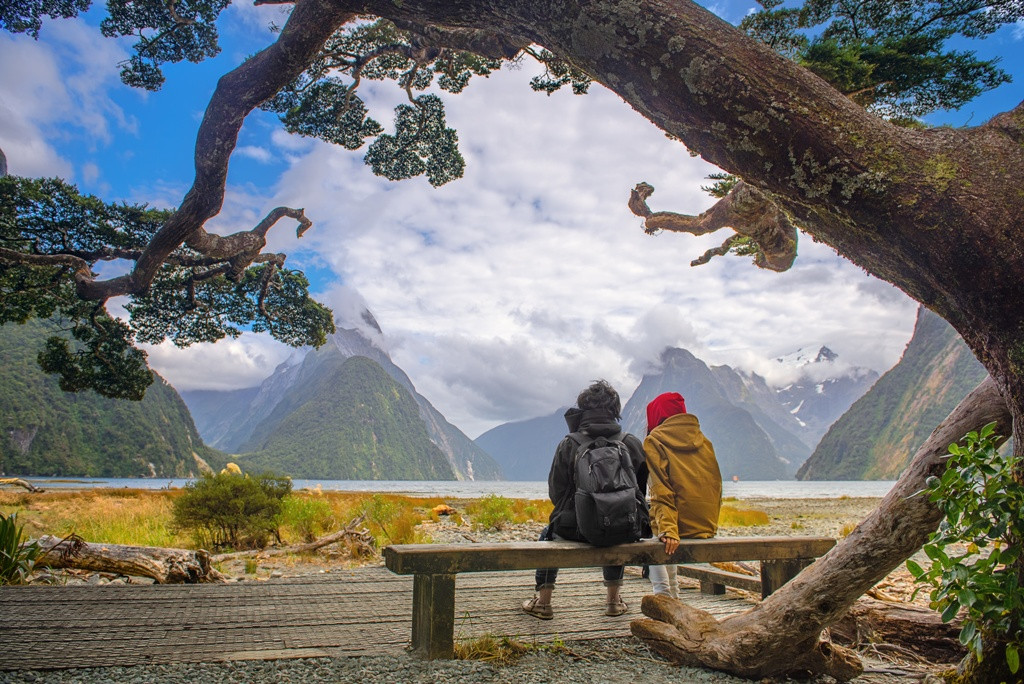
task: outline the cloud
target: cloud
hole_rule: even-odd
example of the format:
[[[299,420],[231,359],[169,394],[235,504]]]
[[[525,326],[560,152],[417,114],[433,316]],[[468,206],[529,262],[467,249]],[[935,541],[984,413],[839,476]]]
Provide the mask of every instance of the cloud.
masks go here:
[[[73,135],[81,135],[101,143],[111,140],[111,126],[132,131],[136,124],[109,96],[109,89],[119,87],[117,63],[126,57],[117,41],[104,38],[80,20],[48,21],[43,30],[43,40],[36,41],[25,35],[0,34],[0,51],[4,56],[0,63],[0,148],[4,149],[11,173],[30,177],[57,176],[74,179],[72,164],[57,152],[55,142]]]
[[[236,147],[236,154],[245,157],[252,159],[264,164],[269,163],[274,160],[271,153],[268,149],[261,147],[248,145]]]
[[[226,390],[255,386],[272,373],[275,368],[293,355],[303,353],[277,342],[265,333],[248,333],[237,339],[225,339],[215,343],[200,343],[184,349],[177,348],[170,342],[165,342],[160,345],[139,345],[148,353],[150,366],[168,380],[178,391],[195,390]]]
[[[208,227],[220,233],[248,229],[276,205],[303,207],[314,225],[300,241],[286,221],[270,232],[268,249],[288,253],[290,267],[304,269],[342,320],[352,320],[365,304],[379,322],[388,351],[428,399],[467,434],[475,435],[501,422],[547,414],[572,401],[579,389],[598,377],[610,380],[627,398],[667,345],[686,347],[703,359],[770,374],[772,357],[805,346],[827,344],[847,363],[885,370],[895,362],[911,333],[915,306],[904,294],[865,275],[825,246],[802,239],[796,267],[783,275],[757,270],[747,258],[725,257],[693,269],[688,262],[722,240],[725,234],[696,237],[670,234],[648,237],[625,205],[631,188],[641,180],[656,186],[651,208],[698,214],[714,202],[698,188],[715,168],[696,158],[599,85],[585,98],[561,91],[549,97],[531,92],[527,70],[499,73],[473,83],[462,96],[446,96],[449,124],[457,129],[467,164],[465,177],[436,190],[422,178],[395,183],[373,176],[357,152],[256,128],[246,142],[287,154],[289,162],[269,196],[259,187],[231,184],[223,211]],[[252,348],[247,335],[224,351],[155,349],[151,362],[177,386],[253,384],[291,351],[264,338]],[[376,86],[364,93],[375,117],[385,123],[401,95]],[[242,372],[230,367],[237,352]]]
[[[317,142],[284,173],[271,204],[304,206],[315,227],[300,241],[280,230],[275,248],[287,252],[292,266],[330,267],[348,287],[359,293],[382,326],[392,357],[448,418],[472,435],[500,422],[545,414],[571,400],[582,386],[597,377],[607,378],[629,394],[666,345],[683,346],[709,361],[758,369],[776,354],[808,344],[830,343],[836,351],[882,371],[895,362],[913,327],[913,304],[897,290],[869,278],[825,247],[804,239],[796,268],[784,275],[759,271],[746,259],[724,258],[694,269],[688,262],[724,238],[724,233],[700,238],[674,235],[646,236],[625,204],[631,187],[641,179],[656,186],[651,208],[698,213],[714,201],[698,189],[713,167],[696,159],[600,86],[584,98],[561,92],[549,97],[530,92],[524,72],[504,72],[472,84],[464,95],[446,98],[450,125],[457,129],[467,164],[466,177],[436,190],[420,178],[393,184],[372,175],[356,154]],[[395,97],[367,98],[378,119],[386,122]]]

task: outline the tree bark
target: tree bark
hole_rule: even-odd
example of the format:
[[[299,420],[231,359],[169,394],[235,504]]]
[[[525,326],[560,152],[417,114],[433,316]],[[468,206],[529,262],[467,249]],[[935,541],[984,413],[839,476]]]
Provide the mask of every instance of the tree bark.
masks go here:
[[[874,646],[884,653],[886,648],[904,657],[915,658],[931,663],[957,663],[968,651],[958,640],[962,623],[959,619],[944,624],[936,611],[913,605],[861,597],[846,614],[829,628],[831,639],[835,642],[852,647]]]
[[[39,546],[46,553],[37,560],[37,567],[70,568],[132,576],[151,577],[159,584],[180,583],[188,584],[223,581],[224,577],[211,566],[210,554],[203,550],[192,551],[180,549],[80,542],[74,544],[53,536],[46,535],[38,539]]]
[[[828,674],[844,682],[860,673],[854,654],[819,639],[821,631],[839,619],[858,598],[922,546],[943,515],[921,492],[927,478],[944,471],[949,446],[965,434],[995,420],[998,432],[1006,432],[1010,423],[1009,411],[991,378],[987,378],[954,409],[920,448],[903,475],[874,512],[832,550],[750,611],[718,621],[703,611],[662,596],[645,596],[641,610],[652,619],[634,619],[630,630],[657,651],[681,664],[710,667],[747,677],[763,677],[811,672]]]

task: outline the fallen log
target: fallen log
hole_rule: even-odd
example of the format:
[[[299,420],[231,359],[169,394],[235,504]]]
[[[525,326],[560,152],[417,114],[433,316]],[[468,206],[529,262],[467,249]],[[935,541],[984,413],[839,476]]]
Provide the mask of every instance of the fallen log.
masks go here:
[[[11,486],[19,486],[24,488],[33,493],[40,493],[45,491],[44,489],[40,488],[21,478],[0,478],[0,486],[8,485]]]
[[[905,659],[918,659],[932,663],[956,663],[968,652],[958,639],[963,621],[956,619],[944,624],[938,612],[912,604],[883,601],[863,596],[855,602],[844,616],[830,627],[832,640],[859,650],[864,647],[885,645],[895,647],[895,651]]]
[[[365,516],[359,516],[342,529],[317,539],[311,542],[270,549],[243,551],[213,555],[211,559],[214,563],[247,556],[254,555],[261,557],[289,554],[311,553],[326,546],[340,542],[347,542],[354,545],[360,554],[373,554],[375,543],[370,532],[361,526],[365,520]]]
[[[111,544],[99,544],[45,535],[36,541],[43,553],[36,562],[36,567],[68,568],[130,576],[150,577],[160,584],[180,583],[186,584],[224,581],[224,576],[212,567],[209,553],[203,550],[193,550]]]

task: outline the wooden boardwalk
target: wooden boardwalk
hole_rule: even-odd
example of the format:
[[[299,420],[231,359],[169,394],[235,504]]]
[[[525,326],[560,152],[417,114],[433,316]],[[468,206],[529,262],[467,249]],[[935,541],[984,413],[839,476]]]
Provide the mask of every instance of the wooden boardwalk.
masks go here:
[[[0,670],[76,668],[121,665],[388,654],[402,652],[411,638],[412,577],[394,575],[382,567],[367,567],[307,577],[207,585],[0,587]],[[555,619],[546,622],[523,614],[518,606],[532,594],[533,572],[470,573],[458,575],[456,595],[456,640],[473,639],[487,634],[510,636],[528,643],[629,636],[629,620],[640,615],[640,598],[650,591],[650,583],[628,568],[622,593],[630,608],[625,615],[611,619],[603,615],[604,599],[600,568],[561,571],[555,595]],[[748,608],[753,601],[730,591],[724,596],[703,596],[695,588],[683,591],[682,600],[720,616]]]

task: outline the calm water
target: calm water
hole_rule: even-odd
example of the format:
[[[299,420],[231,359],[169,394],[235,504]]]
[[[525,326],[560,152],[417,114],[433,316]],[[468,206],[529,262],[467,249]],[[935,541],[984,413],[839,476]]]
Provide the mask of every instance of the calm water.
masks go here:
[[[494,494],[512,498],[547,499],[547,482],[490,481],[484,482],[460,481],[364,481],[342,480],[307,480],[297,479],[293,481],[294,489],[315,488],[337,491],[394,493],[423,497],[473,498]],[[747,500],[761,498],[805,498],[882,497],[894,486],[894,481],[817,481],[803,482],[795,481],[728,481],[723,484],[724,496]],[[25,478],[37,486],[47,489],[134,488],[150,489],[181,488],[191,480],[176,479],[60,478],[30,477]]]

